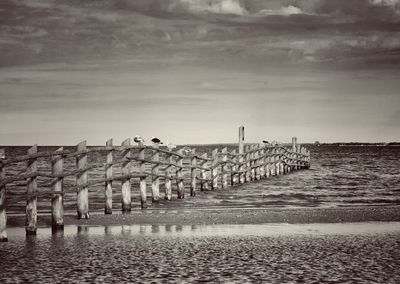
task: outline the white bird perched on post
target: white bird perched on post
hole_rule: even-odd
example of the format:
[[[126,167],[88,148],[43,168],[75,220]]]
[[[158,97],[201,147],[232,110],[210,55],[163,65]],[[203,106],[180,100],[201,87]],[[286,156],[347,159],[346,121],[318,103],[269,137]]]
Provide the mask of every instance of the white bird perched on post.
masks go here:
[[[152,137],[151,141],[155,144],[163,144],[159,138],[153,137]]]
[[[137,135],[134,137],[134,142],[139,143],[144,143],[145,141],[143,138]]]

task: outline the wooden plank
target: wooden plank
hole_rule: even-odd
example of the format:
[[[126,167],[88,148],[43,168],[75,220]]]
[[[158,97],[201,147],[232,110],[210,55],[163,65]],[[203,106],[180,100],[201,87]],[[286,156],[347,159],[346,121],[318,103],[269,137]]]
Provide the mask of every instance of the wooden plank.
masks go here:
[[[182,156],[177,158],[177,164],[179,167],[176,172],[177,180],[177,198],[179,199],[183,199],[185,195],[185,192],[183,180],[183,174],[182,170],[183,162],[183,158]],[[177,152],[181,155],[183,155],[183,149],[181,149]]]
[[[7,226],[6,205],[6,185],[4,184],[5,185],[0,185],[0,242],[7,242],[8,240],[6,226]],[[4,180],[6,176],[6,166],[0,163],[0,180]],[[6,160],[5,149],[0,149],[0,160]]]
[[[204,169],[201,169],[201,180],[202,178],[201,185],[201,191],[207,191],[208,189],[208,182],[204,180],[208,179],[207,178],[207,171]],[[204,160],[205,159],[201,164],[201,166],[202,168],[206,168],[207,166],[208,160],[207,162],[208,157],[207,153],[205,153],[201,156]]]
[[[222,162],[226,162],[221,165],[222,173],[222,187],[223,189],[227,188],[228,184],[228,166],[226,163],[228,159],[227,153],[228,153],[227,149],[226,147],[221,150],[222,156]]]
[[[211,188],[212,190],[216,190],[218,187],[218,167],[216,166],[218,162],[218,149],[214,149],[212,152],[211,176],[211,180],[212,180],[211,184]]]
[[[63,201],[63,177],[55,177],[52,186],[52,193],[53,191],[51,204],[52,216],[52,231],[64,230],[64,222],[63,218],[64,214]],[[52,156],[52,174],[55,176],[63,176],[63,168],[64,160],[61,154]],[[55,151],[55,153],[59,153],[59,152],[63,151],[63,146]]]
[[[131,187],[130,178],[128,178],[124,180],[121,180],[122,210],[123,213],[127,213],[131,211]],[[131,156],[131,149],[129,148],[130,144],[131,146],[130,137],[122,142],[121,146],[128,147],[122,151],[122,159],[125,160],[121,165],[121,171],[122,175],[128,175],[130,172],[130,167],[131,163],[130,163],[129,159]]]
[[[27,194],[26,217],[26,235],[36,235],[37,229],[37,199],[36,195],[37,191],[37,177],[32,177],[27,179]],[[37,158],[30,158],[27,163],[27,173],[33,173],[37,172]],[[37,145],[33,145],[28,151],[27,154],[30,155],[37,153]]]
[[[146,177],[144,176],[142,177],[140,177],[140,195],[141,207],[142,209],[146,209],[148,207],[147,202],[147,190]],[[141,148],[138,155],[139,159],[144,160],[145,158],[145,150],[143,142],[139,142],[139,147],[144,147],[142,148]],[[143,160],[141,163],[140,161],[139,171],[142,175],[144,173],[146,169],[145,167],[145,163]]]
[[[159,192],[159,188],[160,180],[158,176],[157,176],[159,172],[159,166],[157,163],[158,161],[159,163],[159,152],[158,150],[159,146],[158,144],[154,144],[153,147],[154,148],[151,160],[155,162],[156,162],[156,164],[152,165],[152,175],[153,173],[152,180],[152,202],[155,203],[159,202],[159,196],[160,196]]]
[[[106,147],[110,147],[112,149],[106,151],[106,157],[105,176],[107,178],[112,179],[113,175],[113,152],[112,148],[113,144],[113,140],[109,139],[106,143]],[[112,199],[113,193],[112,184],[112,180],[105,182],[105,214],[112,214]]]
[[[195,168],[197,164],[197,160],[195,154],[195,149],[192,149],[191,155],[192,153],[191,164],[192,168],[191,169],[191,181],[190,194],[191,196],[195,196],[196,194],[196,183],[197,173],[197,169]]]
[[[76,159],[77,170],[82,170],[82,172],[76,174],[76,183],[78,188],[77,191],[77,211],[78,219],[89,219],[89,210],[88,191],[88,187],[84,185],[86,185],[88,181],[88,176],[86,168],[87,168],[87,152],[77,156]],[[86,141],[83,141],[77,145],[77,151],[85,151],[87,148]]]

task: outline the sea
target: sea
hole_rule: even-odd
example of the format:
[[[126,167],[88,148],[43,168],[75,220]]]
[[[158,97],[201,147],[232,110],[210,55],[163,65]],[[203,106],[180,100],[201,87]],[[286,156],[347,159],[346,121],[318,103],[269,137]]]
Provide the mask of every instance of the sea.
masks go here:
[[[280,207],[326,207],[400,205],[400,146],[371,146],[303,145],[311,151],[311,165],[310,169],[293,172],[286,175],[276,176],[224,189],[210,190],[201,192],[199,181],[197,185],[197,197],[190,197],[190,169],[184,170],[186,199],[177,200],[176,193],[177,184],[172,183],[173,197],[171,202],[163,200],[165,189],[162,180],[160,187],[161,199],[159,203],[151,204],[151,177],[147,178],[148,200],[149,207],[153,209],[206,208],[216,209],[221,208],[257,208]],[[24,214],[26,203],[26,180],[7,185],[7,214]],[[51,209],[51,179],[38,177],[38,213],[49,213]],[[76,181],[74,176],[64,178],[64,208],[66,212],[76,212]],[[104,208],[104,183],[89,187],[89,207],[91,212],[102,212]],[[101,167],[88,171],[89,180],[104,177],[105,152],[88,154],[89,165],[97,164]],[[139,180],[131,179],[132,208],[140,210],[139,187]],[[113,182],[113,210],[121,211],[121,189],[120,182]],[[226,146],[231,150],[237,148],[232,145],[199,145],[193,146],[198,154],[209,153],[215,148],[221,149]],[[7,159],[26,154],[28,147],[20,146],[16,147],[8,146],[5,149]],[[6,170],[6,177],[14,176],[25,171],[26,161],[8,166]],[[38,162],[38,170],[51,173],[51,158],[40,158]],[[76,167],[75,158],[65,158],[64,167],[66,171],[73,171]],[[39,147],[39,151],[55,151],[59,146]],[[119,165],[114,165],[114,175],[121,172]],[[131,171],[137,171],[138,167],[137,163],[132,162]],[[73,150],[73,147],[64,147],[65,150]],[[115,153],[115,161],[120,153]],[[163,173],[162,165],[159,173]]]

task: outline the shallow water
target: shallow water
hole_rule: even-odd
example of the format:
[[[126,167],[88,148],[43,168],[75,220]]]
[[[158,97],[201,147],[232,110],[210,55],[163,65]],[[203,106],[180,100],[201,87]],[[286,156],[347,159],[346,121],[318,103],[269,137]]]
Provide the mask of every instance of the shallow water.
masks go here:
[[[181,283],[190,282],[239,283],[281,283],[285,282],[312,283],[342,283],[348,281],[359,283],[400,283],[400,226],[399,222],[383,223],[372,223],[350,224],[308,224],[304,225],[282,224],[254,225],[161,226],[155,225],[114,226],[101,227],[85,226],[67,226],[64,233],[52,235],[49,228],[40,228],[36,237],[25,237],[22,228],[13,228],[9,230],[10,242],[0,244],[0,258],[1,262],[0,283],[33,282],[37,283],[68,282],[128,282]]]
[[[186,199],[177,201],[175,192],[171,203],[162,200],[159,204],[153,204],[153,208],[163,209],[174,208],[216,208],[227,207],[250,208],[281,207],[327,207],[365,205],[400,205],[400,147],[368,146],[318,146],[310,145],[311,155],[311,169],[297,172],[235,187],[224,190],[201,192],[195,197],[189,197],[189,179],[186,180]],[[7,191],[8,213],[24,213],[26,201],[24,195],[26,190],[24,182],[10,185]],[[98,185],[90,188],[90,211],[102,211],[104,207],[104,185]],[[65,205],[66,211],[74,212],[76,207],[75,179],[71,177],[65,179]],[[42,212],[50,212],[50,181],[46,179],[39,179],[39,192],[48,192],[38,198],[38,209]],[[120,183],[114,182],[113,208],[120,211],[121,205]],[[132,197],[133,207],[139,208],[139,186],[137,180],[132,179]],[[6,147],[6,153],[7,157],[25,154],[28,147]],[[7,169],[7,176],[16,174],[24,169],[24,162]],[[102,163],[105,159],[103,155],[97,154],[88,156],[91,163]],[[104,167],[89,172],[89,178],[102,177],[104,173]],[[49,171],[50,162],[42,158],[39,162],[39,169]],[[74,159],[66,159],[66,170],[72,170],[75,165]],[[210,152],[212,148],[204,146],[197,146],[197,153]],[[58,147],[41,147],[38,151],[54,150]],[[148,196],[151,196],[150,187],[151,179],[148,179]],[[119,168],[115,167],[115,173],[120,172]],[[185,176],[189,178],[189,172],[185,172]],[[160,190],[162,194],[164,189],[162,184]],[[173,184],[174,192],[177,186]],[[149,197],[148,203],[152,204]]]

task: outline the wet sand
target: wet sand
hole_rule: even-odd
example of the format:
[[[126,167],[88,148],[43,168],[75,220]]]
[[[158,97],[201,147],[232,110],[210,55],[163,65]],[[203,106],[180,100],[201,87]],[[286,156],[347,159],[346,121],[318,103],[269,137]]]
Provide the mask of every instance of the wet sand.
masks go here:
[[[295,224],[316,223],[329,223],[360,222],[383,221],[400,221],[400,206],[364,206],[360,207],[313,208],[279,208],[257,209],[224,208],[212,209],[181,209],[177,210],[171,209],[166,210],[162,209],[133,210],[130,214],[122,214],[119,212],[115,212],[111,215],[104,215],[102,212],[92,213],[89,220],[78,220],[75,215],[66,215],[64,221],[66,225],[118,225],[151,224],[190,225],[203,224],[254,224],[277,223],[291,223]],[[17,216],[8,216],[8,227],[13,227],[24,226],[25,216],[21,215]],[[46,227],[51,225],[51,218],[49,214],[43,215],[38,216],[38,226]]]

